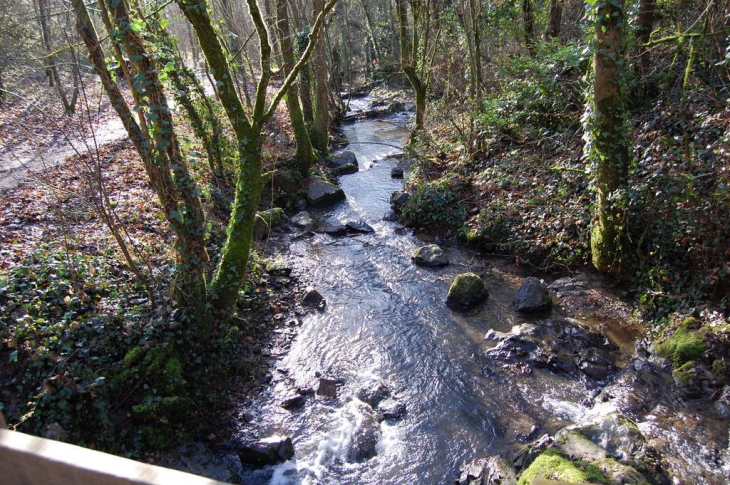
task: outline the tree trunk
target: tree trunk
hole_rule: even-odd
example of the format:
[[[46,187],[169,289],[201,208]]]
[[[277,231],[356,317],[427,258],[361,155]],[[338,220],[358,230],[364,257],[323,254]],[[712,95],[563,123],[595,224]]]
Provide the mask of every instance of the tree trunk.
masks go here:
[[[551,0],[549,15],[549,20],[548,29],[546,35],[548,39],[558,39],[560,34],[561,28],[562,15],[563,7],[564,0]]]
[[[656,0],[640,0],[638,7],[638,12],[636,20],[636,27],[635,32],[636,38],[639,44],[639,61],[637,73],[641,79],[648,73],[651,59],[649,50],[641,45],[649,42],[654,23],[656,4]]]
[[[313,109],[314,120],[311,133],[311,141],[314,148],[324,157],[328,156],[330,111],[329,110],[329,96],[328,65],[324,38],[317,43],[313,60],[313,68],[315,73],[314,110]],[[322,11],[324,3],[323,0],[314,0],[314,9],[315,15]]]
[[[414,90],[416,101],[416,109],[415,132],[423,130],[425,122],[426,98],[427,89],[425,84],[420,77],[416,68],[417,64],[415,57],[418,55],[418,35],[415,31],[416,18],[414,18],[413,38],[412,45],[409,44],[408,21],[406,0],[396,0],[396,5],[397,13],[400,25],[400,41],[401,67],[406,77]]]
[[[592,262],[599,271],[621,275],[621,252],[624,241],[624,211],[622,207],[623,192],[628,182],[629,152],[624,122],[625,114],[623,95],[623,44],[625,33],[625,16],[623,3],[607,2],[598,7],[595,14],[594,82],[593,105],[594,117],[592,159],[594,166],[594,182],[597,194],[596,213],[591,235]]]
[[[522,0],[522,15],[524,35],[526,46],[531,56],[535,57],[535,44],[534,21],[534,15],[531,0]]]
[[[298,86],[294,83],[286,95],[285,100],[287,106],[296,144],[296,155],[300,173],[303,177],[307,177],[314,161],[313,148],[306,125],[300,103]],[[294,54],[286,0],[276,0],[277,24],[280,50],[283,61],[282,68],[285,77],[289,75],[294,64]]]
[[[474,96],[478,96],[480,95],[483,83],[482,61],[481,48],[481,29],[479,23],[479,19],[481,16],[481,6],[477,0],[469,0],[474,48],[474,57],[472,61],[475,80],[475,89]]]

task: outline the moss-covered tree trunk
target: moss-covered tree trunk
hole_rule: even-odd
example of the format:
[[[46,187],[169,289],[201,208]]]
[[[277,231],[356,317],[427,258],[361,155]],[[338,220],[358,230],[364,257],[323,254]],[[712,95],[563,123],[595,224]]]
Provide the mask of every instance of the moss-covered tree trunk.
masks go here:
[[[298,85],[294,84],[286,95],[285,99],[287,106],[296,144],[296,154],[299,170],[302,177],[307,177],[314,161],[313,148],[305,122],[300,102]],[[294,54],[286,0],[276,0],[277,22],[280,49],[283,61],[282,69],[285,76],[289,75],[294,64]]]
[[[329,102],[329,74],[325,43],[324,41],[316,43],[313,59],[314,83],[315,81],[313,112],[314,121],[310,136],[313,147],[324,157],[328,156],[329,140],[329,125],[330,121]],[[315,15],[322,11],[324,4],[324,0],[314,0],[314,9]]]
[[[236,137],[238,152],[238,178],[236,182],[234,203],[227,230],[227,237],[221,253],[221,260],[210,285],[209,292],[213,308],[225,314],[232,312],[235,307],[239,290],[245,278],[253,237],[256,213],[263,186],[262,163],[262,126],[270,118],[312,53],[325,16],[335,6],[335,0],[330,1],[318,16],[309,36],[307,48],[286,78],[282,86],[269,102],[267,96],[267,89],[272,75],[271,64],[272,50],[263,16],[255,0],[247,0],[250,15],[256,29],[260,44],[260,76],[251,112],[247,112],[236,92],[232,73],[225,54],[216,34],[206,0],[175,0],[194,29],[217,84],[220,99]]]
[[[610,0],[599,5],[594,11],[595,31],[594,62],[593,109],[594,116],[593,126],[589,128],[592,134],[591,156],[594,169],[594,184],[597,192],[596,211],[591,236],[592,262],[598,270],[620,275],[622,271],[621,252],[624,242],[624,193],[628,180],[629,153],[625,122],[625,111],[623,95],[624,74],[623,45],[626,29],[624,6],[622,0]]]

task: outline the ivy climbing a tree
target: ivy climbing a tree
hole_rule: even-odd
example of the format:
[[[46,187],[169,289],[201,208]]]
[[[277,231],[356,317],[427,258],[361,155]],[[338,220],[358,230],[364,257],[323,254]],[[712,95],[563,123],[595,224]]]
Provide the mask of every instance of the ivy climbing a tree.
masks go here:
[[[624,0],[592,0],[590,15],[594,26],[593,89],[591,105],[592,117],[586,128],[588,143],[586,148],[592,167],[593,181],[597,196],[596,209],[591,235],[592,263],[599,271],[608,272],[618,276],[622,273],[621,254],[625,233],[624,208],[625,190],[628,182],[629,150],[626,129],[626,110],[624,104],[625,65],[623,48],[627,27]]]

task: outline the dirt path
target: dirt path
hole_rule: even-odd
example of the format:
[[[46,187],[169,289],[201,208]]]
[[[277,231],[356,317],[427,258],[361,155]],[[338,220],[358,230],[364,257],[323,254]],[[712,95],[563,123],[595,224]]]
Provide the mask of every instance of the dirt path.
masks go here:
[[[105,144],[125,138],[127,135],[119,118],[115,116],[107,116],[102,119],[99,124],[92,129],[73,129],[67,133],[56,132],[45,139],[38,137],[31,137],[16,143],[6,143],[4,136],[0,148],[0,190],[4,190],[14,188],[22,181],[30,177],[37,176],[60,164],[68,158],[77,154],[93,151]]]

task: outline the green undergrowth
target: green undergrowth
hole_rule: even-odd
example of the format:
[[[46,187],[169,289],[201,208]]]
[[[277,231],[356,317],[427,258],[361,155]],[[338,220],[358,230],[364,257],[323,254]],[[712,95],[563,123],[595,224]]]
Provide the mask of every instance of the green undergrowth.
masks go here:
[[[211,339],[204,341],[200,339],[183,311],[165,306],[152,307],[143,288],[113,259],[68,253],[61,248],[42,247],[31,258],[0,275],[0,383],[0,408],[12,429],[35,435],[50,437],[127,456],[136,456],[144,450],[167,448],[193,436],[209,418],[205,415],[230,403],[229,375],[239,379],[252,379],[256,369],[239,354],[244,335],[250,335],[254,326],[239,319],[213,319]],[[265,267],[254,262],[249,282],[241,298],[247,313],[264,306],[269,294],[259,286]]]

